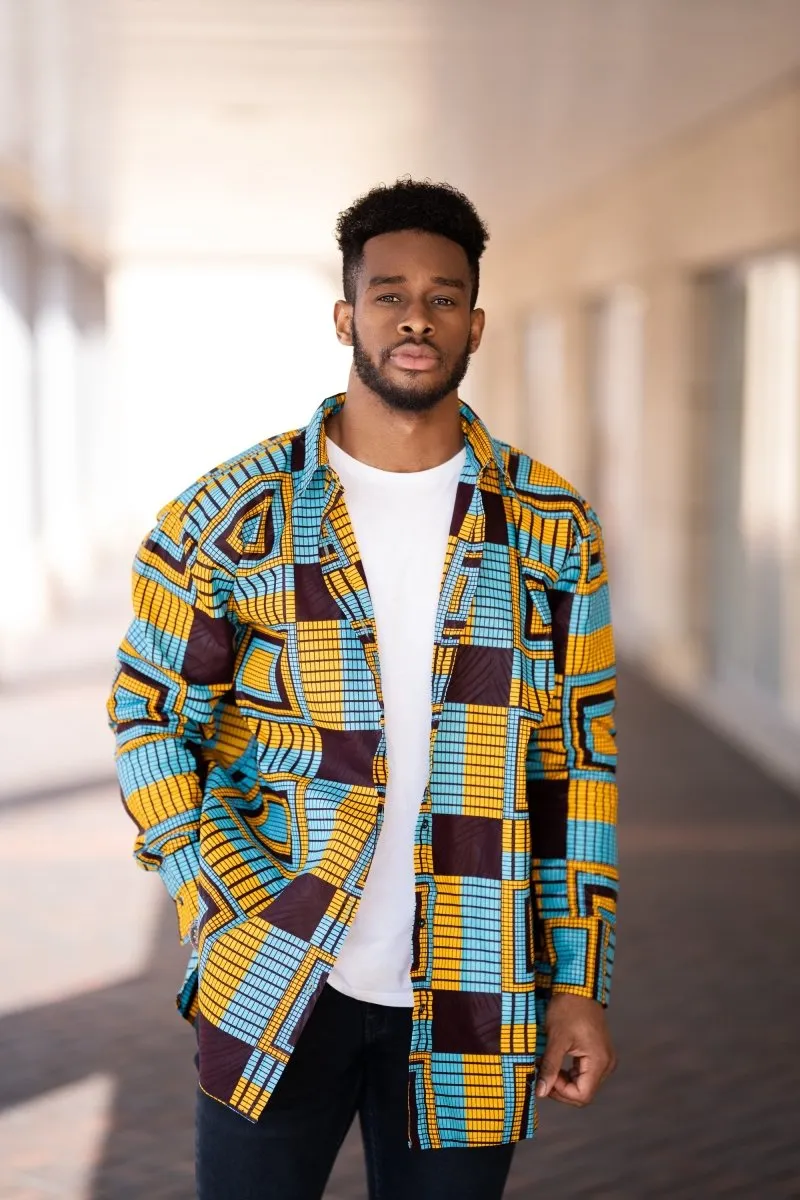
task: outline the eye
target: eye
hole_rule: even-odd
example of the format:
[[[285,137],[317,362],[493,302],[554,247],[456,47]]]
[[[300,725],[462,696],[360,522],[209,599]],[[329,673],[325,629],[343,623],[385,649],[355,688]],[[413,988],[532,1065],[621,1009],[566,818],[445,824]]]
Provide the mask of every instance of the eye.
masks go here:
[[[455,306],[455,302],[452,298],[444,296],[434,297],[433,303],[438,306],[447,307]]]
[[[376,296],[376,302],[381,303],[391,304],[399,302],[399,297],[394,294],[388,294],[384,295]]]

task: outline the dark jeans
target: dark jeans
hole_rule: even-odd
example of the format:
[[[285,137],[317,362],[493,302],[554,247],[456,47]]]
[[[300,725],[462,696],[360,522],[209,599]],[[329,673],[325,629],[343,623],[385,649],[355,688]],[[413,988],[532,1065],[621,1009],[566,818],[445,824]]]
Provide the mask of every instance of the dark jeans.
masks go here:
[[[338,1151],[357,1111],[365,1152],[370,1200],[498,1200],[502,1195],[515,1145],[412,1151],[407,1144],[407,1087],[411,1008],[394,1008],[355,1000],[326,985],[260,1120],[255,1124],[198,1091],[196,1136],[198,1200],[320,1200]]]

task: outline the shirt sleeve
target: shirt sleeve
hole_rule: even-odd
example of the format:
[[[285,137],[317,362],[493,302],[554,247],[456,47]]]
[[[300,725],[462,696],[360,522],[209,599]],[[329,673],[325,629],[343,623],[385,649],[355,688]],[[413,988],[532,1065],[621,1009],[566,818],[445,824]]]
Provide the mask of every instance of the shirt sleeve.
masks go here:
[[[230,688],[233,670],[233,627],[226,614],[232,581],[199,546],[198,522],[190,516],[192,494],[186,493],[160,513],[158,524],[140,548],[133,566],[133,621],[118,651],[118,668],[107,710],[116,739],[116,760],[123,801],[139,830],[133,853],[143,868],[158,871],[177,905],[180,938],[187,943],[198,912],[199,823],[202,794],[202,741],[213,726],[213,707]]]
[[[616,835],[617,811],[615,703],[615,661],[605,557],[600,525],[594,513],[588,510],[588,528],[578,530],[557,583],[547,593],[552,622],[555,677],[551,705],[530,739],[527,758],[527,787],[531,826],[535,964],[541,1005],[539,1021],[543,1028],[543,1010],[551,994],[570,993],[608,1003],[613,961],[618,873]]]

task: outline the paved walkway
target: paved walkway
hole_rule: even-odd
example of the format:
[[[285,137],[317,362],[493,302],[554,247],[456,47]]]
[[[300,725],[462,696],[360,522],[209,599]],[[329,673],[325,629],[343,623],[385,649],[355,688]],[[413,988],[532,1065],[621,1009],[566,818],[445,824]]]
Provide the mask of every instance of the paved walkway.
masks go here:
[[[800,800],[770,781],[734,751],[636,678],[625,675],[620,690],[623,894],[617,975],[611,1017],[620,1055],[620,1070],[590,1110],[543,1106],[539,1139],[517,1149],[508,1197],[711,1197],[800,1198],[800,918]],[[184,957],[157,880],[135,869],[129,858],[132,828],[122,814],[110,771],[110,739],[103,727],[103,671],[83,684],[40,680],[35,689],[0,696],[5,761],[0,779],[0,899],[5,917],[0,938],[0,1196],[5,1200],[64,1197],[74,1200],[190,1200],[192,1189],[192,1050],[190,1030],[175,1015],[172,1000]],[[353,1128],[330,1179],[327,1200],[359,1200],[366,1195],[358,1134]]]

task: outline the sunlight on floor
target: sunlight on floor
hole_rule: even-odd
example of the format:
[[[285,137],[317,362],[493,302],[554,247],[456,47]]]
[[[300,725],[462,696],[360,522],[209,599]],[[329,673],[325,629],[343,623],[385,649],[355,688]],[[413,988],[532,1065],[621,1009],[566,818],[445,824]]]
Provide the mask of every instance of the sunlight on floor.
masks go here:
[[[114,1082],[110,1076],[94,1075],[78,1083],[41,1096],[28,1103],[0,1113],[0,1194],[7,1200],[32,1200],[47,1197],[62,1197],[69,1200],[88,1200],[95,1163],[108,1133],[108,1118],[114,1091]]]
[[[159,881],[137,870],[130,856],[135,830],[123,811],[114,787],[29,806],[14,807],[4,812],[0,803],[0,902],[5,912],[13,912],[24,896],[35,897],[35,903],[27,905],[23,928],[6,927],[3,938],[15,966],[4,978],[0,992],[0,1015],[36,1005],[50,1003],[134,977],[144,969],[155,932],[158,907],[162,897]]]

